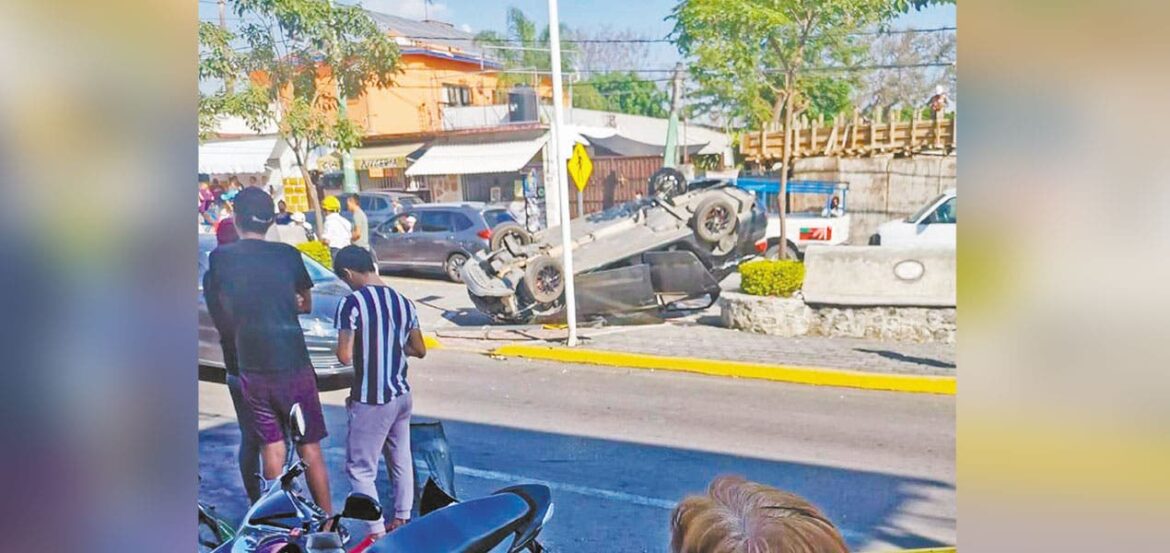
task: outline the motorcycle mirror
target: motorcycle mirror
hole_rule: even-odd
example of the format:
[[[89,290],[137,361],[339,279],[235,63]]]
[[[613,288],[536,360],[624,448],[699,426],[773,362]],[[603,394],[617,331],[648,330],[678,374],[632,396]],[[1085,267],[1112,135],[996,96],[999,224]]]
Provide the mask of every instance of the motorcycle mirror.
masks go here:
[[[300,439],[304,437],[306,424],[303,412],[299,403],[295,403],[291,408],[289,417],[291,428],[291,433],[294,441],[300,441]]]
[[[368,495],[357,493],[352,493],[347,498],[341,516],[345,518],[359,520],[374,521],[381,520],[383,515],[382,509],[376,500]]]

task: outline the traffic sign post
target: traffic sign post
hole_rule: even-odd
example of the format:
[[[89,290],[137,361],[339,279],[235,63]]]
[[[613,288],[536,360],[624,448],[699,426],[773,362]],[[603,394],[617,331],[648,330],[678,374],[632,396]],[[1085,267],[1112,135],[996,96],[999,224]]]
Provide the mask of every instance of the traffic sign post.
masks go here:
[[[568,162],[568,172],[575,184],[577,188],[578,217],[583,217],[585,213],[583,203],[584,201],[583,192],[587,185],[592,171],[592,163],[583,144],[577,143],[574,147],[573,153]]]

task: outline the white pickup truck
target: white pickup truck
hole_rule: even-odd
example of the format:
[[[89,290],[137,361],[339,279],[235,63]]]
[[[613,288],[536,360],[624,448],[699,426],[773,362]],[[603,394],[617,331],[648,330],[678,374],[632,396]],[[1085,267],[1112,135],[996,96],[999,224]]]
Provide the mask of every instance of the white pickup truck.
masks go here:
[[[906,219],[891,221],[879,225],[877,231],[869,240],[870,245],[941,245],[954,247],[956,243],[957,203],[956,189],[949,189],[936,197]]]
[[[769,178],[751,177],[741,177],[736,184],[753,192],[766,208],[768,213],[767,227],[764,239],[756,243],[756,252],[769,259],[779,259],[782,251],[787,250],[789,259],[801,259],[806,248],[811,245],[841,245],[849,240],[851,218],[846,209],[847,183],[814,181],[789,181],[788,194],[805,194],[821,196],[824,200],[822,208],[808,211],[791,212],[786,215],[785,222],[787,243],[782,245],[780,239],[780,220],[777,211],[778,182]]]

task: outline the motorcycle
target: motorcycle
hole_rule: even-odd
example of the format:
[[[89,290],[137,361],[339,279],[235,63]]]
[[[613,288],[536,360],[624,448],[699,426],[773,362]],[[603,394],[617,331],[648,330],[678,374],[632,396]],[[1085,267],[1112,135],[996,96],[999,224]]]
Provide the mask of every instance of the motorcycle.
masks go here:
[[[248,510],[240,527],[234,536],[215,549],[212,553],[297,553],[322,552],[332,553],[349,540],[348,532],[339,523],[342,518],[361,520],[380,520],[383,514],[375,499],[361,494],[352,494],[347,498],[343,512],[328,518],[322,509],[301,493],[297,480],[308,468],[303,460],[297,459],[290,453],[284,472],[278,479],[267,483],[267,490]],[[294,444],[303,437],[305,425],[304,417],[299,404],[295,404],[290,411],[290,431]]]
[[[413,553],[516,553],[523,551],[541,553],[546,550],[536,539],[553,514],[553,506],[550,488],[537,484],[516,485],[498,490],[489,496],[461,502],[448,495],[432,480],[428,480],[419,503],[422,516],[367,546],[361,545],[348,553],[398,553],[406,551]]]

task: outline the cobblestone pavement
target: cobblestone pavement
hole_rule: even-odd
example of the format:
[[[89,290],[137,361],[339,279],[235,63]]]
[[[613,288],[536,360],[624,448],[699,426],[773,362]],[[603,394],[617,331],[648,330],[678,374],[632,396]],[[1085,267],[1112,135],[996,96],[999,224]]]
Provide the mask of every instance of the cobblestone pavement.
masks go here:
[[[580,344],[586,348],[647,354],[801,366],[821,367],[893,373],[955,375],[955,344],[886,342],[864,339],[816,337],[785,338],[748,333],[694,323],[666,323],[657,325],[620,327],[594,330],[583,329],[581,335],[587,338]]]

